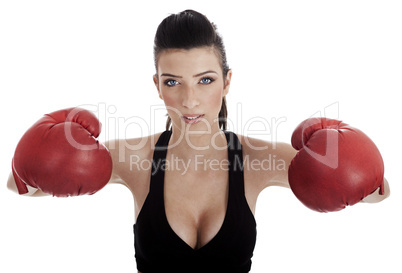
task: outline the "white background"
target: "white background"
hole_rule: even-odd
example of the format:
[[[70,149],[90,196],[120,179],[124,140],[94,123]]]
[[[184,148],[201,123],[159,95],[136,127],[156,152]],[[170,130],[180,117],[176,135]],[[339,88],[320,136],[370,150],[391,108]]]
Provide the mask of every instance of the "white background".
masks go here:
[[[234,124],[231,129],[238,133],[245,133],[247,122],[256,117],[263,117],[271,123],[258,137],[269,140],[290,142],[291,131],[304,119],[314,115],[338,118],[362,130],[372,138],[382,153],[392,193],[390,198],[378,205],[359,204],[337,213],[321,214],[305,208],[286,188],[269,188],[260,195],[257,208],[258,238],[253,260],[252,272],[402,272],[400,247],[402,243],[400,154],[401,120],[400,100],[402,67],[401,41],[402,11],[398,1],[193,1],[52,1],[14,1],[0,2],[0,89],[2,95],[1,116],[0,231],[0,272],[93,272],[136,272],[133,239],[134,209],[131,194],[124,187],[117,185],[108,186],[95,195],[75,198],[29,198],[16,195],[6,189],[6,183],[14,150],[22,134],[43,114],[67,107],[84,105],[104,111],[100,116],[104,129],[100,139],[134,137],[164,130],[165,113],[160,110],[154,118],[150,106],[163,104],[158,97],[152,81],[154,70],[152,53],[153,39],[157,25],[169,14],[192,8],[205,14],[217,25],[226,45],[229,63],[234,73],[228,101],[230,118]],[[262,131],[263,123],[254,123],[251,128]],[[143,122],[141,128],[133,123],[141,118]],[[278,124],[272,121],[287,120]]]

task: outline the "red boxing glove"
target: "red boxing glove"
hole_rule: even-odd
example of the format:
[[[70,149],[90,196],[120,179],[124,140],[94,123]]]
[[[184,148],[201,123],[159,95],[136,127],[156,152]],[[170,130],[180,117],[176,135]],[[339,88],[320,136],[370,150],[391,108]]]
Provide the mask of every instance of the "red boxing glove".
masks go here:
[[[96,140],[100,133],[101,125],[95,116],[87,110],[76,108],[72,108],[54,112],[46,115],[37,122],[23,135],[16,148],[12,164],[13,175],[20,195],[28,192],[26,185],[39,189],[44,192],[55,196],[62,197],[93,194],[105,186],[109,181],[112,170],[112,162],[110,154],[107,148]]]
[[[339,211],[349,205],[353,205],[357,203],[380,187],[380,194],[384,194],[384,164],[380,153],[376,146],[363,132],[340,121],[324,118],[311,118],[302,122],[295,130],[292,136],[292,146],[299,151],[289,166],[289,183],[293,192],[302,203],[311,209],[321,212]]]

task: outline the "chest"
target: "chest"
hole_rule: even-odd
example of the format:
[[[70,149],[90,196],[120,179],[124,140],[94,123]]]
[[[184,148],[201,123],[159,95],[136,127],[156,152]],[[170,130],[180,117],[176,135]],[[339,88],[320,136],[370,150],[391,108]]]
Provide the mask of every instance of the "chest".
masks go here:
[[[227,171],[223,170],[187,171],[185,174],[177,170],[169,170],[165,172],[164,191],[164,202],[166,217],[171,228],[176,234],[180,238],[193,249],[198,249],[205,245],[214,238],[221,228],[224,221],[228,204],[229,190],[229,176]]]

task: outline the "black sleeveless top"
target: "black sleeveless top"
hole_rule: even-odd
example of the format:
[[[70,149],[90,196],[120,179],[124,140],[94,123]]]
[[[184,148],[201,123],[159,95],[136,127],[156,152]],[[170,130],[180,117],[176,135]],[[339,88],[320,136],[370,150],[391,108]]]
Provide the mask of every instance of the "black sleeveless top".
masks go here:
[[[134,226],[134,243],[137,268],[141,273],[158,272],[184,272],[188,273],[197,272],[250,272],[251,262],[256,241],[256,222],[245,198],[242,148],[239,140],[234,133],[225,131],[228,147],[229,175],[229,189],[227,209],[223,223],[217,234],[206,244],[198,249],[193,249],[176,234],[170,226],[165,213],[164,198],[164,169],[168,143],[172,132],[165,130],[157,141],[153,157],[153,166],[149,193],[137,218],[137,222]]]

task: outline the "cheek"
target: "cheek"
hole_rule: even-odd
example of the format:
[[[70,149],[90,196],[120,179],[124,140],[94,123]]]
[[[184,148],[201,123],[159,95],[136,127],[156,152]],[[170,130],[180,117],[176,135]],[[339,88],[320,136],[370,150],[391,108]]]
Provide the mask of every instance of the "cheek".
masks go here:
[[[164,100],[165,105],[169,106],[173,106],[175,102],[175,101],[172,97],[164,95],[163,98],[163,102]]]
[[[209,97],[208,101],[206,103],[210,104],[211,106],[215,108],[219,108],[219,111],[222,101],[222,89],[216,89]]]
[[[180,107],[179,98],[173,94],[164,93],[163,96],[163,100],[166,107],[169,115],[170,117],[174,118],[176,115],[181,116]]]
[[[177,97],[173,95],[175,94],[170,92],[162,92],[162,98],[166,106],[168,106],[175,107],[175,106],[177,103]]]

